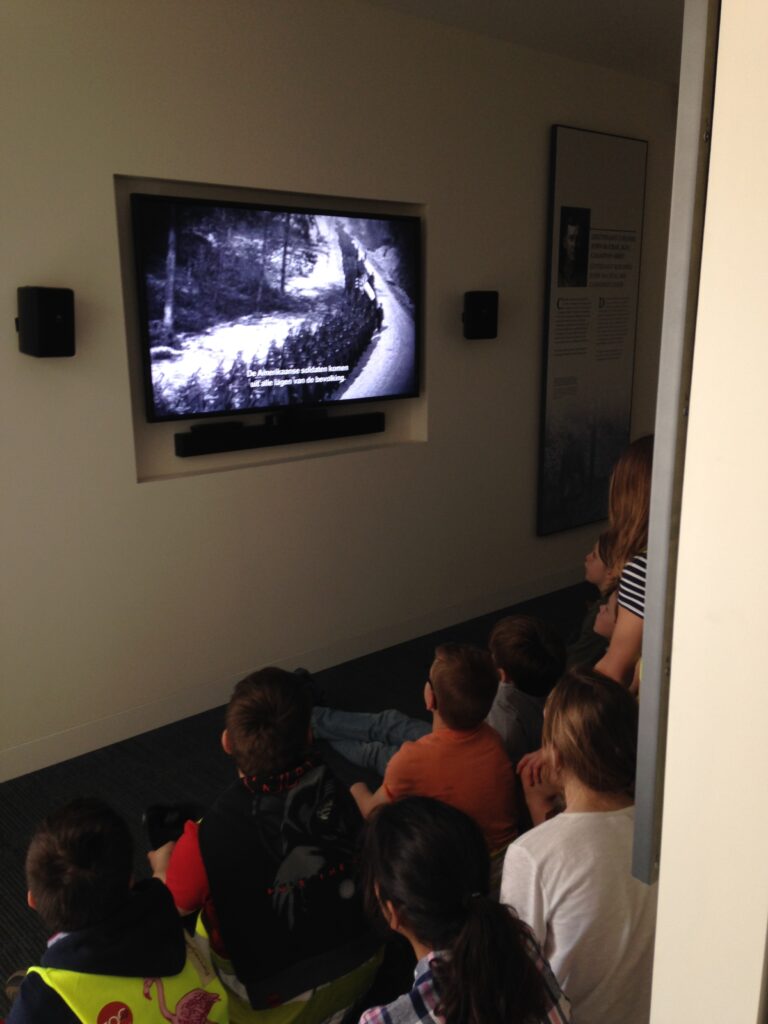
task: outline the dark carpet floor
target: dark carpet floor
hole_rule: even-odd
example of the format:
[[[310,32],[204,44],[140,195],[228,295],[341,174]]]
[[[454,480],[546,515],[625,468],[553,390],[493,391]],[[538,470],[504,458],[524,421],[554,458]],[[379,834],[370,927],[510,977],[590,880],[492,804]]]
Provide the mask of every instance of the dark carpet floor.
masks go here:
[[[26,905],[24,857],[31,834],[42,817],[76,796],[97,796],[109,802],[124,815],[132,829],[137,850],[135,871],[138,879],[149,874],[146,858],[147,844],[140,821],[145,807],[154,803],[210,803],[232,779],[232,764],[221,749],[219,740],[223,724],[223,708],[218,708],[0,784],[0,918],[3,927],[0,942],[0,981],[17,969],[38,961],[45,946],[46,934],[36,915]],[[423,705],[423,688],[436,644],[451,640],[485,646],[493,624],[502,616],[516,612],[536,615],[557,625],[566,638],[574,631],[594,593],[588,585],[581,584],[420,637],[315,674],[329,705],[350,710],[377,711],[393,706],[414,717],[428,718]],[[0,985],[0,1016],[8,1009]],[[399,977],[403,971],[396,965],[392,972]]]

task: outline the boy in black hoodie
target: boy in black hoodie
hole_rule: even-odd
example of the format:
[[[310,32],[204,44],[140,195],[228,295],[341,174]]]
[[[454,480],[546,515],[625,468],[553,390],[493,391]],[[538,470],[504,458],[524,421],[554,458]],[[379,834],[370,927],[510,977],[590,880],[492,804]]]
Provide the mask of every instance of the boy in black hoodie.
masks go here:
[[[133,845],[129,829],[121,817],[107,805],[96,799],[77,799],[44,820],[33,837],[27,854],[26,867],[29,906],[37,911],[52,934],[39,967],[30,967],[7,1019],[7,1024],[155,1024],[179,1018],[214,1024],[228,1020],[227,994],[193,941],[186,937],[168,890],[155,878],[132,885]]]
[[[357,839],[363,821],[351,796],[310,748],[311,693],[304,679],[279,668],[267,666],[237,683],[227,708],[222,744],[236,766],[236,777],[198,822],[187,821],[180,839],[149,853],[155,875],[165,881],[181,914],[201,911],[197,931],[210,937],[211,960],[229,992],[231,1021],[265,1024],[318,1024],[352,1006],[369,988],[377,967],[380,944],[365,915],[357,872]]]

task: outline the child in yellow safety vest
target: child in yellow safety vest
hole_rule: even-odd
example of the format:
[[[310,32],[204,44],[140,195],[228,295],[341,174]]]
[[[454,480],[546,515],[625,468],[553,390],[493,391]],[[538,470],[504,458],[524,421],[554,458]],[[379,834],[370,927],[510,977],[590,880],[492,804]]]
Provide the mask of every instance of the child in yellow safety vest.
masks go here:
[[[26,862],[28,902],[53,934],[39,966],[31,967],[24,978],[6,1024],[153,1024],[182,1020],[191,1024],[224,1024],[228,1019],[227,997],[204,952],[186,935],[168,890],[155,878],[132,885],[133,850],[130,831],[120,815],[97,799],[77,799],[46,818],[31,840]]]

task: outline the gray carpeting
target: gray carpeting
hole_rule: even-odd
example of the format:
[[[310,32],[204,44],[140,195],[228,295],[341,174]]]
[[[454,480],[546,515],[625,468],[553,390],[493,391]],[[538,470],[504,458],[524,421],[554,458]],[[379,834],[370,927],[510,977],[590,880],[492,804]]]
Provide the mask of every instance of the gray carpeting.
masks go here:
[[[28,841],[39,819],[75,796],[92,795],[108,801],[122,813],[131,825],[136,845],[136,877],[147,876],[146,845],[140,818],[145,807],[151,803],[211,802],[232,778],[232,765],[218,744],[223,722],[223,708],[218,708],[10,781],[0,785],[0,919],[3,923],[0,947],[0,981],[14,970],[38,961],[47,938],[36,915],[27,907],[23,863]],[[582,584],[386,649],[316,674],[330,705],[352,710],[375,711],[394,706],[408,714],[427,718],[421,699],[435,645],[448,640],[485,645],[493,623],[504,615],[522,611],[558,624],[566,638],[578,624],[594,591]],[[0,1015],[7,1009],[0,987]]]

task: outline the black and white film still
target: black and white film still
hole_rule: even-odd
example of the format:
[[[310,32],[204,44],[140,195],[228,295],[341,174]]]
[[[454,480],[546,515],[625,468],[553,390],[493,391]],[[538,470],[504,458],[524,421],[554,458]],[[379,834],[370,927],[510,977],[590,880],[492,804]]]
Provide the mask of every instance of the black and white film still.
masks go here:
[[[418,311],[420,287],[420,226],[418,218],[338,214],[133,194],[132,205],[150,419],[159,420],[413,395],[418,393]]]

